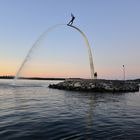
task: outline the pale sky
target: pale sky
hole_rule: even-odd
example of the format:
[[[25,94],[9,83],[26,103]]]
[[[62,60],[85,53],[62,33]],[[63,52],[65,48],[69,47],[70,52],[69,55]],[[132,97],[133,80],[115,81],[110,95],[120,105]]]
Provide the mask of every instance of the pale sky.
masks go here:
[[[80,28],[87,36],[92,49],[94,65],[99,77],[100,78],[119,79],[123,79],[122,65],[125,65],[126,69],[126,75],[127,79],[140,78],[140,12],[140,0],[0,0],[0,75],[15,75],[22,62],[30,49],[39,36],[51,26],[57,24],[65,23],[65,24],[69,23],[71,11],[75,16],[74,25]],[[81,35],[77,32],[66,26],[62,26],[50,32],[40,46],[33,52],[31,57],[21,74],[21,76],[30,76],[53,77],[79,77],[90,78],[90,71],[87,48]]]

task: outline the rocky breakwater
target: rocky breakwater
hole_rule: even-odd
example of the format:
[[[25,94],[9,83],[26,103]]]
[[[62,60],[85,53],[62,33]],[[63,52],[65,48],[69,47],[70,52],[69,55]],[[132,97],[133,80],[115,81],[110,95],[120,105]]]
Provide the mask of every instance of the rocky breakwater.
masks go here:
[[[65,81],[55,84],[51,84],[50,83],[49,88],[61,89],[65,90],[80,91],[87,91],[104,92],[134,92],[139,91],[139,86],[136,82],[130,81],[114,80],[110,80],[94,79],[96,80],[88,79],[66,79]]]

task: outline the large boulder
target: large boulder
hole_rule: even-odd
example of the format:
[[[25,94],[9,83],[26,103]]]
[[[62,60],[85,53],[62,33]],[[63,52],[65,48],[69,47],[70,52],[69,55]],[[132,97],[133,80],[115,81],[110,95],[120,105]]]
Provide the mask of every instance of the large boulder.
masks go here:
[[[74,88],[77,88],[81,87],[81,83],[79,82],[75,82],[74,84]]]

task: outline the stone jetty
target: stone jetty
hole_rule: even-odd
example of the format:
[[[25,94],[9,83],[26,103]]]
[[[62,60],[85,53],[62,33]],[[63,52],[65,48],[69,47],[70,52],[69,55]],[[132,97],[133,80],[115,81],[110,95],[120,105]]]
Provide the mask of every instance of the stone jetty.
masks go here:
[[[102,92],[134,92],[139,91],[139,87],[138,83],[135,83],[137,82],[130,80],[132,81],[126,80],[127,81],[117,80],[109,80],[97,79],[91,80],[93,79],[75,79],[71,78],[73,79],[66,79],[65,81],[55,84],[51,84],[50,83],[49,88],[61,89],[65,90],[78,91],[85,91]]]

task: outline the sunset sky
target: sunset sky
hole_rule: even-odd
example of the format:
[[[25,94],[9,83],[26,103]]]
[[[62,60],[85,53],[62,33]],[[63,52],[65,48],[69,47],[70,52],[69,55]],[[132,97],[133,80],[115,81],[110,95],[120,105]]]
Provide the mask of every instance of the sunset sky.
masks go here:
[[[126,79],[140,78],[140,0],[0,0],[0,75],[15,75],[23,60],[34,43],[43,32],[53,25],[58,24],[67,24],[71,18],[70,16],[71,12],[75,15],[74,25],[80,28],[87,36],[92,49],[94,65],[99,78],[122,79],[123,77],[122,65],[125,65],[126,69]],[[48,34],[44,40],[32,54],[28,62],[25,66],[20,76],[30,76],[53,77],[80,77],[89,78],[90,76],[89,62],[88,58],[87,47],[81,35],[73,29],[66,26],[60,26]]]

